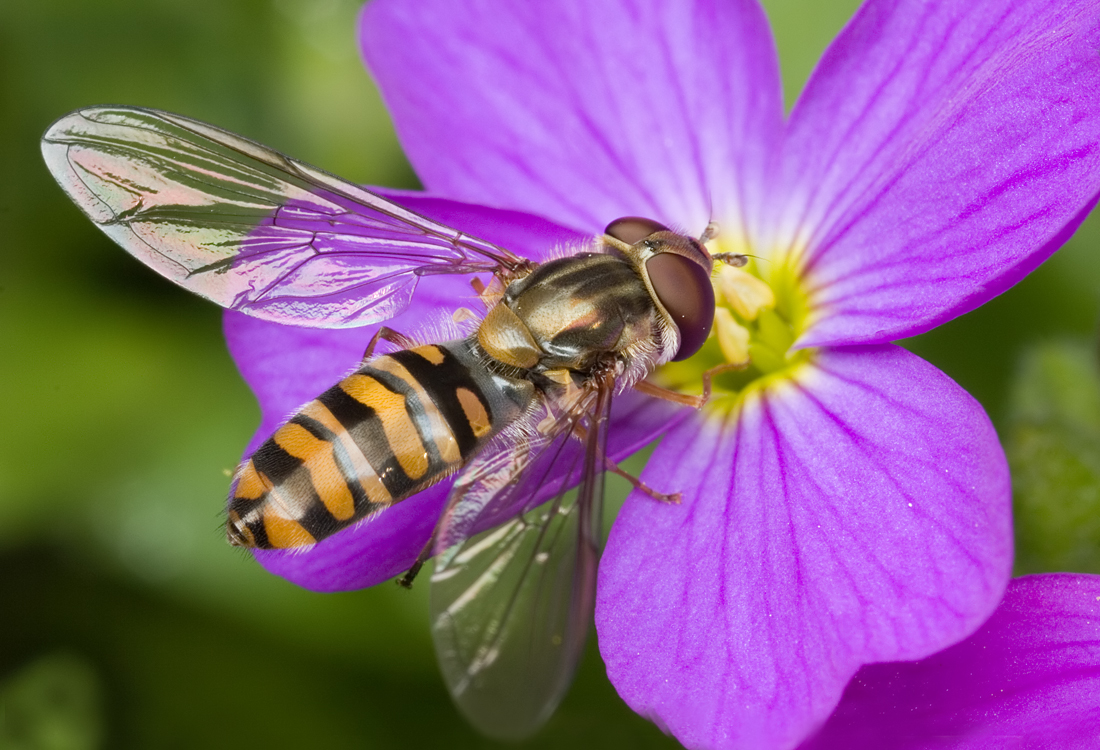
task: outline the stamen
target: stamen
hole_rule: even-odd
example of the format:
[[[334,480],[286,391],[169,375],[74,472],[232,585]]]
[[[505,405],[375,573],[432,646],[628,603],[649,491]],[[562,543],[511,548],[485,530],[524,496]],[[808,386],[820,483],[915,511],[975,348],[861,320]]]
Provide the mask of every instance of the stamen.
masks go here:
[[[756,382],[784,372],[813,357],[813,349],[791,350],[803,329],[809,302],[802,288],[801,277],[797,269],[790,268],[782,254],[747,255],[731,252],[710,252],[716,263],[711,279],[715,292],[716,304],[712,332],[699,354],[683,361],[664,364],[653,376],[654,382],[663,388],[692,393],[697,392],[697,379],[702,375],[705,395],[710,393],[712,380],[716,395],[736,397],[756,387]],[[700,405],[707,400],[703,397],[697,397]],[[719,243],[717,250],[731,245]]]
[[[715,311],[715,321],[716,333],[719,345],[724,357],[727,362],[736,364],[749,363],[749,354],[750,331],[735,320],[731,312],[726,307],[718,307]]]
[[[775,295],[770,286],[757,277],[739,268],[723,265],[717,269],[716,285],[717,290],[733,310],[743,319],[748,321],[755,320],[762,309],[773,309],[776,304]]]

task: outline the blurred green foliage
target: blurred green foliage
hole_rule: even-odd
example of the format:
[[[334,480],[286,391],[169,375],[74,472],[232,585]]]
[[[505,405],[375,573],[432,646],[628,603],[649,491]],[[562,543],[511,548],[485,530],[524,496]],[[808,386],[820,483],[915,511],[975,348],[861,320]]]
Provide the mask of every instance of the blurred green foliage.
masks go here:
[[[216,748],[255,744],[270,747],[492,747],[464,724],[449,702],[433,662],[423,585],[410,593],[388,586],[341,595],[314,595],[264,573],[247,557],[226,547],[219,528],[227,476],[258,420],[258,410],[224,349],[219,310],[170,286],[117,249],[71,206],[41,164],[37,141],[52,119],[83,105],[124,102],[177,111],[246,135],[356,181],[400,187],[417,186],[354,45],[354,0],[104,0],[6,4],[0,33],[0,181],[0,383],[6,396],[0,460],[0,746],[18,748]],[[1070,336],[1093,338],[1100,304],[1100,231],[1091,219],[1061,253],[1012,291],[973,313],[906,344],[947,372],[982,401],[1009,443],[1017,480],[1022,569],[1095,566],[1097,404],[1093,350],[1030,349],[1040,342]],[[566,703],[531,747],[670,747],[676,744],[624,706],[608,683],[593,645]],[[784,62],[784,81],[789,106],[821,52],[858,3],[766,0]]]
[[[44,655],[8,678],[0,688],[0,744],[6,750],[93,750],[102,742],[103,722],[99,680],[94,670],[82,657],[62,653]]]
[[[1017,550],[1016,568],[1020,573],[1060,569],[1100,574],[1100,373],[1095,342],[1053,341],[1034,345],[1024,354],[1011,394],[1005,446],[1014,479]]]

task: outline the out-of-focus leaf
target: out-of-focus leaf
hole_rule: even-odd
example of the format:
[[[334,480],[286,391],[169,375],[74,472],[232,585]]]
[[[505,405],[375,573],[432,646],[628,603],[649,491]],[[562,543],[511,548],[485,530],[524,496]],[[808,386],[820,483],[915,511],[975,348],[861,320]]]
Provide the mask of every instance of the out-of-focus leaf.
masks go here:
[[[339,646],[357,650],[349,634],[313,630],[314,638],[332,638],[334,644],[311,644],[280,629],[262,628],[159,593],[158,588],[116,577],[69,549],[39,546],[14,553],[0,550],[0,602],[11,603],[18,617],[0,616],[0,691],[9,675],[22,675],[36,656],[75,651],[94,665],[104,716],[101,747],[117,750],[156,748],[235,750],[242,748],[370,748],[374,750],[445,747],[449,750],[508,748],[480,737],[460,717],[435,669],[374,669],[354,658],[341,658]],[[678,743],[624,705],[608,682],[593,642],[573,690],[542,733],[530,743],[530,748],[674,748]],[[353,637],[390,647],[395,637],[368,625]],[[364,592],[332,596],[302,592],[316,602],[362,597]],[[13,745],[19,750],[45,750],[48,746]],[[0,749],[8,750],[7,737],[0,733]]]
[[[827,2],[808,2],[804,0],[762,0],[762,5],[769,18],[782,61],[781,71],[786,110],[790,110],[826,47],[836,35],[842,25],[860,5],[860,0],[831,0]]]
[[[39,658],[5,680],[0,687],[0,748],[7,750],[93,750],[101,746],[104,730],[102,712],[100,682],[95,670],[86,660],[73,654],[60,652]]]
[[[1023,357],[1010,396],[1010,416],[1005,445],[1013,476],[1017,546],[1017,573],[1068,571],[1100,573],[1100,369],[1095,348],[1082,342],[1052,342],[1033,346]]]

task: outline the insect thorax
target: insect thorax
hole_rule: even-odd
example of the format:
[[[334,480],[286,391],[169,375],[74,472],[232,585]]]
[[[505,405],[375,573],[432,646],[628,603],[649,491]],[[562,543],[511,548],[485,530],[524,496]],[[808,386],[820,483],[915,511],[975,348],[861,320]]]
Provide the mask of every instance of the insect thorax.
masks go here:
[[[651,297],[638,273],[628,261],[613,255],[587,253],[544,263],[526,276],[509,285],[500,304],[488,314],[477,337],[487,353],[509,364],[537,371],[564,369],[586,374],[600,358],[610,353],[624,358],[656,351],[655,328],[658,314]]]

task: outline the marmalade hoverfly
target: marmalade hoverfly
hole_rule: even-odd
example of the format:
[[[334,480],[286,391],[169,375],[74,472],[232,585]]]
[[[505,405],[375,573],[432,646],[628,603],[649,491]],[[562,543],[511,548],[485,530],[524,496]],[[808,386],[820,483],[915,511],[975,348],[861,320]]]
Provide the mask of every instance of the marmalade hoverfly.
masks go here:
[[[332,535],[453,474],[458,475],[432,541],[402,582],[408,584],[426,558],[436,554],[431,590],[433,635],[444,677],[459,707],[480,730],[501,738],[528,736],[548,718],[567,689],[590,627],[600,547],[603,471],[611,467],[604,454],[611,397],[629,387],[663,395],[642,380],[658,365],[695,354],[711,329],[715,303],[710,277],[715,258],[743,265],[744,255],[710,256],[700,241],[635,216],[615,220],[591,244],[540,264],[409,211],[380,196],[234,134],[176,115],[140,108],[98,107],[73,112],[52,125],[41,142],[46,162],[63,189],[92,221],[127,251],[172,281],[220,305],[275,322],[322,327],[362,326],[387,320],[408,305],[419,281],[435,274],[492,274],[490,284],[474,284],[488,311],[472,335],[443,343],[418,344],[385,327],[373,338],[361,366],[290,418],[237,471],[230,490],[227,535],[233,545],[270,548],[300,547]],[[372,357],[379,335],[402,348]]]

